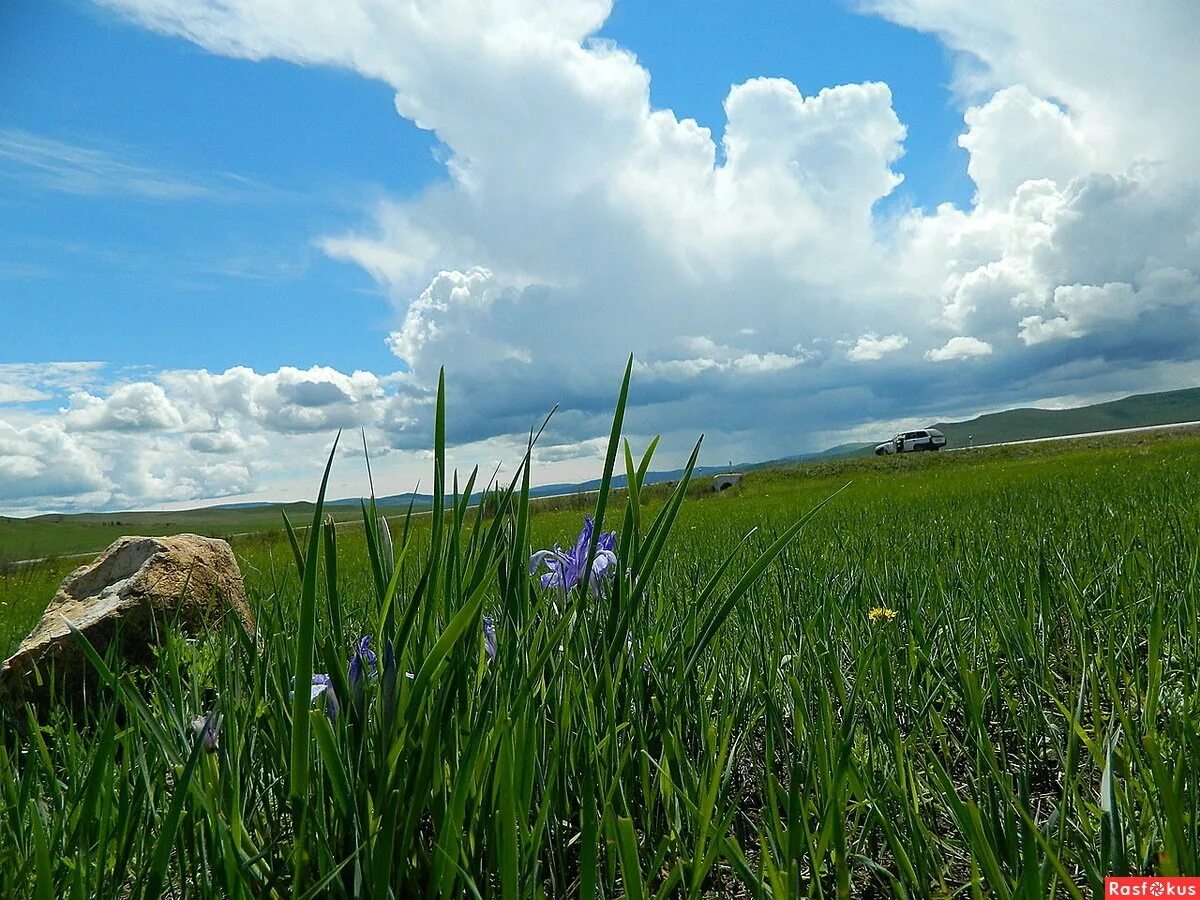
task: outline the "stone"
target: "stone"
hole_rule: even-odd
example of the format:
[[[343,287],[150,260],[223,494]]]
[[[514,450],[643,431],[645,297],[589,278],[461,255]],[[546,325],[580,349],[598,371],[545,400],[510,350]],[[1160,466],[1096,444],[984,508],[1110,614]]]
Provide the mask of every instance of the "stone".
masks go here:
[[[11,690],[37,667],[43,670],[53,661],[56,673],[68,678],[91,667],[66,623],[71,622],[102,654],[116,635],[120,635],[122,656],[136,663],[150,660],[150,649],[161,641],[162,629],[172,627],[189,634],[211,625],[230,612],[238,616],[252,635],[255,628],[237,561],[227,541],[189,534],[166,537],[122,536],[91,563],[78,568],[64,579],[38,624],[13,655],[0,666],[0,689]]]

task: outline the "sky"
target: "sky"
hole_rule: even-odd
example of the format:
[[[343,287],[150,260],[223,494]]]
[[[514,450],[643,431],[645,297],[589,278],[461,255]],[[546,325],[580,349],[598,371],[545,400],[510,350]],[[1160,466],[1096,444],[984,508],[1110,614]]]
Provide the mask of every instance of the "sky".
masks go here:
[[[310,498],[337,429],[355,432],[334,469],[333,494],[356,497],[366,489],[361,430],[381,495],[429,484],[433,391],[445,367],[452,465],[513,472],[530,429],[558,405],[533,460],[535,482],[575,481],[598,473],[625,357],[636,358],[626,430],[637,448],[661,433],[659,468],[678,466],[702,432],[705,464],[773,458],[1019,404],[1065,404],[1199,384],[1200,123],[1190,105],[1200,88],[1200,6],[1189,0],[952,3],[947,0],[821,0],[736,3],[621,0],[9,0],[0,11],[0,514],[194,506],[208,502]]]

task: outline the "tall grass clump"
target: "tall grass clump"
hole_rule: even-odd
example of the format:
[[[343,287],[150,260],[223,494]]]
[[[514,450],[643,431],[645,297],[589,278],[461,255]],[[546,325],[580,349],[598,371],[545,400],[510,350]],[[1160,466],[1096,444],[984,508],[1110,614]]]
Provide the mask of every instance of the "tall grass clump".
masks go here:
[[[735,499],[685,500],[700,444],[669,493],[642,491],[656,446],[638,455],[620,438],[631,370],[625,369],[599,491],[584,530],[576,512],[530,513],[532,445],[507,486],[445,471],[445,390],[440,383],[435,415],[433,514],[385,518],[373,499],[363,502],[360,534],[339,533],[322,509],[325,480],[309,523],[285,523],[286,539],[243,557],[259,624],[252,635],[231,620],[200,641],[170,635],[149,670],[126,670],[79,638],[97,674],[85,702],[8,706],[0,723],[0,896],[59,897],[498,897],[1089,896],[1110,872],[1199,873],[1197,524],[1187,461],[1061,462],[1052,475],[997,469],[964,477],[897,472],[865,491],[856,486],[812,518],[839,486],[765,476]],[[609,486],[618,471],[629,481],[620,502]]]

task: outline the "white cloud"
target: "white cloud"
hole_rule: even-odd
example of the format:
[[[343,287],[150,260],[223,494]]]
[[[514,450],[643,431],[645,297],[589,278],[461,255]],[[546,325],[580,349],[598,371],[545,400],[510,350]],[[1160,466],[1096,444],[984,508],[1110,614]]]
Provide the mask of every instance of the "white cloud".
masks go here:
[[[370,372],[358,371],[347,374],[329,367],[315,366],[305,370],[285,366],[274,372],[261,374],[246,367],[235,367],[218,374],[203,370],[164,372],[160,379],[193,423],[193,430],[208,431],[229,415],[239,416],[261,428],[282,434],[320,432],[356,427],[377,421],[390,399],[379,377]]]
[[[0,404],[25,403],[48,399],[51,395],[39,390],[24,385],[0,382]]]
[[[905,262],[900,275],[913,291],[930,290],[940,279],[941,327],[952,334],[970,333],[989,343],[1017,382],[1048,363],[1067,364],[1061,356],[1025,355],[1028,348],[1072,339],[1070,353],[1076,360],[1108,359],[1121,368],[1145,369],[1196,356],[1200,349],[1200,287],[1195,278],[1200,269],[1200,184],[1176,179],[1162,166],[1137,166],[1119,176],[1094,172],[1073,178],[1064,188],[1047,179],[1023,182],[1004,207],[981,205],[967,212],[944,206],[933,215],[913,215],[902,225]],[[946,339],[931,333],[929,346]]]
[[[1007,204],[1018,188],[1027,181],[1047,179],[1064,188],[1071,179],[1089,172],[1093,163],[1091,150],[1084,136],[1069,116],[1059,107],[1030,93],[1023,85],[1001,89],[982,106],[969,108],[965,115],[967,130],[959,139],[959,144],[970,153],[968,172],[977,187],[977,202],[982,205]]]
[[[805,360],[801,357],[786,354],[769,352],[764,354],[746,353],[734,359],[732,363],[735,370],[750,373],[761,373],[785,371],[799,365]]]
[[[434,358],[438,358],[438,345],[450,344],[459,352],[468,352],[477,364],[484,360],[503,362],[530,362],[531,355],[529,349],[505,344],[491,336],[478,333],[474,326],[479,319],[486,316],[494,302],[512,294],[512,290],[504,288],[487,268],[475,267],[466,272],[442,271],[408,307],[402,327],[387,337],[388,347],[411,368],[427,368],[431,352]],[[529,338],[540,339],[539,335],[531,334]]]
[[[316,468],[335,429],[364,427],[371,445],[381,454],[389,452],[394,436],[417,424],[406,412],[427,402],[401,374],[384,379],[367,372],[344,373],[328,367],[291,368],[262,373],[239,366],[219,374],[196,369],[159,372],[139,381],[119,381],[105,386],[91,369],[91,391],[72,391],[68,404],[55,412],[13,404],[0,417],[0,508],[23,509],[124,508],[171,502],[195,501],[250,492],[279,479],[293,485],[296,473]],[[308,495],[308,485],[302,481],[299,496]]]
[[[538,465],[563,461],[584,459],[603,460],[607,450],[607,438],[594,438],[576,443],[541,446],[535,448],[533,462]]]
[[[0,419],[0,504],[14,508],[41,501],[70,505],[101,505],[111,496],[111,484],[105,474],[102,454],[77,437],[69,434],[57,422],[39,422],[19,429]]]
[[[960,55],[959,92],[976,98],[1013,85],[1023,85],[1036,97],[1051,98],[1067,109],[1095,155],[1097,169],[1119,173],[1138,159],[1152,159],[1185,173],[1200,154],[1200,120],[1186,112],[1188,100],[1200,86],[1200,57],[1194,51],[1195,36],[1200,30],[1200,6],[1187,2],[1143,3],[1139,0],[1045,3],[1038,0],[1009,0],[1003,3],[954,3],[943,0],[861,0],[860,5],[904,25],[935,34]]]
[[[225,455],[246,452],[253,449],[262,449],[266,444],[265,438],[250,438],[236,431],[228,430],[217,430],[217,431],[197,433],[189,436],[185,445],[190,449],[201,453]]]
[[[784,372],[801,365],[812,357],[801,348],[796,347],[787,352],[770,351],[763,353],[751,352],[739,347],[721,344],[706,336],[684,336],[674,342],[689,356],[682,358],[672,358],[647,362],[635,361],[635,368],[638,373],[651,379],[688,380],[706,373],[730,373],[753,376]],[[737,337],[753,336],[756,332],[751,329],[736,329]]]
[[[902,334],[893,334],[880,337],[874,333],[862,335],[846,353],[846,358],[854,362],[876,361],[882,359],[884,355],[900,350],[908,345],[908,338]]]
[[[992,355],[993,349],[989,343],[970,336],[956,336],[951,338],[941,347],[925,352],[925,359],[937,362]]]
[[[1099,329],[1129,324],[1150,313],[1174,308],[1195,310],[1200,304],[1200,283],[1190,271],[1168,266],[1144,274],[1140,288],[1125,282],[1109,282],[1102,285],[1070,284],[1056,287],[1045,313],[1024,317],[1020,323],[1020,337],[1025,344],[1030,345],[1061,338],[1079,338]]]
[[[102,399],[85,392],[72,394],[64,419],[67,427],[72,430],[83,431],[155,432],[176,430],[183,426],[183,417],[159,385],[144,382],[124,385],[117,388],[107,397]]]

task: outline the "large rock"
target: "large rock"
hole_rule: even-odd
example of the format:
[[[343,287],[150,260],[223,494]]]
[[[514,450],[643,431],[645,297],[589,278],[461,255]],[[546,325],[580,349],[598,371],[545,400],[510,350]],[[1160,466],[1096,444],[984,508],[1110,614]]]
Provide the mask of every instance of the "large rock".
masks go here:
[[[0,668],[0,688],[13,688],[37,666],[42,668],[54,661],[56,671],[67,677],[89,666],[67,624],[72,622],[101,653],[116,635],[121,634],[121,654],[134,661],[144,661],[150,657],[149,648],[159,642],[162,628],[173,627],[189,633],[215,622],[230,611],[239,616],[249,631],[253,632],[253,617],[246,601],[240,570],[230,547],[225,541],[189,534],[166,537],[122,537],[91,563],[75,570],[63,581],[36,628]]]

